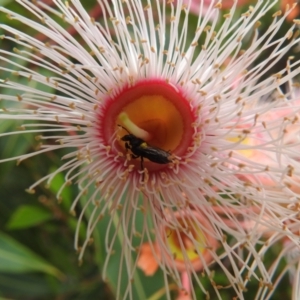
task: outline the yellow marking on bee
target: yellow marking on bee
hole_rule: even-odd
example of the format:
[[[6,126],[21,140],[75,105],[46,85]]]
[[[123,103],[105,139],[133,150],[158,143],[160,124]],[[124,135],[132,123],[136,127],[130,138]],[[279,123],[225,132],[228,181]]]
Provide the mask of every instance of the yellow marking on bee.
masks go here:
[[[146,142],[144,142],[140,144],[140,147],[146,149],[148,146]]]

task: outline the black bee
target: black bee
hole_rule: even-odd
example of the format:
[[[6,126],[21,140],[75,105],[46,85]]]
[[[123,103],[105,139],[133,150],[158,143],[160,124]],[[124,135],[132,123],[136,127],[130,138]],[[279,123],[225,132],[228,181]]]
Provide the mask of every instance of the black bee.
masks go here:
[[[145,170],[143,164],[144,160],[142,159],[146,158],[153,162],[160,164],[167,164],[171,162],[172,162],[171,155],[170,151],[165,151],[162,149],[148,145],[143,139],[139,138],[132,134],[124,127],[120,125],[117,125],[127,131],[128,133],[121,138],[122,141],[125,141],[125,147],[126,149],[131,151],[132,153],[132,158],[136,159],[140,157],[141,161],[141,170]]]

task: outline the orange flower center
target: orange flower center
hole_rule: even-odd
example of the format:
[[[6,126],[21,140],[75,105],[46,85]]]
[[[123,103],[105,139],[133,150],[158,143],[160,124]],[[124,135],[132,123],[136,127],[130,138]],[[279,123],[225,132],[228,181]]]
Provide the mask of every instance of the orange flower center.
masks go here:
[[[143,155],[144,165],[149,171],[156,170],[166,167],[167,163],[160,164],[147,157],[147,149],[155,147],[163,151],[167,156],[172,154],[180,157],[185,154],[193,142],[194,129],[192,125],[196,118],[195,112],[192,109],[188,100],[184,95],[182,90],[158,79],[140,81],[132,86],[126,86],[114,96],[108,98],[101,113],[103,120],[100,125],[101,134],[108,145],[111,143],[112,136],[119,136],[118,150],[125,154],[129,152],[135,158],[129,163],[140,167],[140,160]],[[142,155],[136,155],[134,151],[136,147],[130,149],[132,145],[127,141],[122,140],[122,137],[130,134],[144,141],[142,151]]]

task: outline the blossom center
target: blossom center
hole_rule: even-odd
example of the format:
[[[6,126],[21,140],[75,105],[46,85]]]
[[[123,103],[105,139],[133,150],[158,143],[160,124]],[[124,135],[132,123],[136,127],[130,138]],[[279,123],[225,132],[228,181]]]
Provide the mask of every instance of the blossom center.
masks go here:
[[[192,128],[192,124],[195,120],[195,115],[189,103],[182,90],[162,80],[156,79],[151,80],[143,80],[131,86],[126,86],[105,102],[103,113],[103,119],[101,131],[104,139],[107,144],[111,144],[111,136],[118,136],[117,150],[124,154],[131,153],[134,160],[130,163],[140,167],[140,160],[143,159],[144,165],[149,171],[165,168],[172,159],[166,158],[172,155],[181,156],[185,154],[193,142],[194,129]],[[147,150],[154,149],[154,159],[147,154]],[[126,135],[131,135],[131,140],[125,139]],[[165,157],[160,161],[160,155]]]
[[[213,236],[208,234],[208,232],[212,232],[213,230],[209,221],[206,216],[201,213],[194,211],[181,211],[176,213],[171,217],[175,217],[177,221],[177,226],[163,226],[162,229],[164,232],[165,241],[169,251],[165,256],[171,265],[174,261],[177,269],[181,271],[186,271],[187,264],[191,264],[196,271],[202,270],[204,261],[208,264],[212,259],[212,254],[218,246],[218,241]]]
[[[189,224],[189,229],[185,231],[177,231],[173,230],[168,233],[168,244],[171,251],[176,257],[177,261],[178,260],[184,261],[186,255],[189,260],[192,261],[199,258],[198,252],[203,253],[205,249],[206,238],[200,228],[196,231],[195,228],[198,228],[197,224]],[[198,244],[195,250],[195,240]],[[186,232],[190,232],[188,233],[192,236],[188,236]]]
[[[227,140],[233,143],[237,143],[241,145],[242,147],[245,146],[252,146],[254,142],[251,138],[248,137],[244,138],[241,142],[241,138],[239,137],[231,137]],[[243,156],[247,158],[254,156],[255,152],[255,150],[251,149],[238,149],[237,152]]]

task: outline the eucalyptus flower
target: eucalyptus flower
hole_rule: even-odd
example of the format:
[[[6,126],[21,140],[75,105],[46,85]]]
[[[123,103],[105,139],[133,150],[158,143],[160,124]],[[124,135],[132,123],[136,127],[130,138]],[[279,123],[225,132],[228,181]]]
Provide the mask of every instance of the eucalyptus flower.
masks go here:
[[[56,196],[60,200],[63,189],[70,184],[78,184],[80,190],[71,207],[73,213],[84,195],[89,194],[87,201],[82,205],[75,242],[81,261],[85,250],[92,240],[93,231],[103,217],[109,216],[110,220],[103,236],[107,256],[102,270],[105,279],[116,241],[121,239],[122,247],[120,271],[116,297],[122,299],[133,298],[134,276],[140,247],[146,241],[159,248],[164,258],[157,257],[158,267],[163,271],[167,295],[170,299],[169,283],[174,281],[182,289],[181,274],[172,258],[179,255],[191,286],[196,283],[209,298],[208,291],[190,260],[197,256],[202,260],[203,276],[210,281],[217,297],[221,298],[222,289],[231,287],[237,298],[243,299],[249,279],[271,289],[273,284],[258,251],[264,240],[261,228],[282,234],[294,244],[298,244],[298,236],[293,229],[298,220],[298,211],[294,208],[299,199],[291,185],[300,185],[293,180],[300,175],[299,155],[299,104],[295,95],[296,78],[300,72],[300,62],[289,57],[285,68],[272,76],[266,75],[300,40],[294,33],[300,21],[296,20],[282,38],[274,39],[292,8],[274,14],[272,22],[266,31],[260,32],[260,20],[278,1],[260,0],[239,18],[235,16],[236,0],[228,14],[222,16],[221,1],[206,8],[206,15],[200,14],[196,24],[191,24],[189,12],[192,3],[178,0],[174,6],[172,1],[98,0],[104,17],[100,21],[91,18],[79,0],[67,2],[55,0],[55,8],[40,1],[19,1],[32,15],[32,19],[0,7],[10,18],[24,24],[24,29],[18,30],[3,23],[0,27],[4,32],[3,38],[16,44],[14,51],[0,49],[0,69],[12,75],[0,81],[0,88],[10,89],[11,93],[0,95],[5,104],[0,111],[1,122],[8,120],[24,120],[24,124],[14,132],[1,133],[0,138],[7,135],[35,133],[42,146],[35,151],[15,157],[2,158],[1,162],[15,160],[19,163],[33,156],[61,149],[68,150],[57,170],[34,183],[26,190],[33,194],[38,185],[45,182],[49,185],[58,172],[65,173],[65,182]],[[268,112],[276,112],[289,107],[289,113],[267,124],[263,116]],[[89,216],[85,240],[79,240],[79,228],[85,214]],[[26,28],[31,28],[48,38],[45,43],[26,33]],[[215,278],[216,265],[226,275],[227,283],[219,283]],[[285,134],[292,124],[296,130],[294,138],[285,143]],[[250,158],[253,150],[259,150],[267,159],[259,161]],[[127,289],[120,288],[124,272],[129,279]],[[65,28],[65,24],[74,28],[77,37],[70,34]],[[271,180],[276,189],[266,184],[260,175]],[[251,229],[241,226],[241,221],[254,223]],[[196,299],[193,287],[189,294]],[[208,221],[202,222],[200,216],[205,216]],[[257,60],[263,55],[267,57],[261,61]],[[209,257],[209,263],[205,263],[205,257]]]

